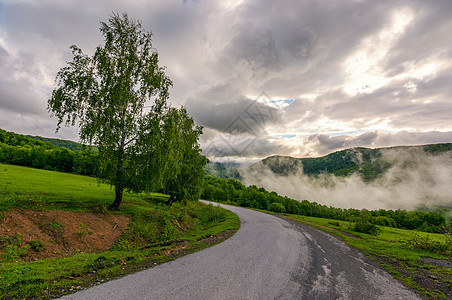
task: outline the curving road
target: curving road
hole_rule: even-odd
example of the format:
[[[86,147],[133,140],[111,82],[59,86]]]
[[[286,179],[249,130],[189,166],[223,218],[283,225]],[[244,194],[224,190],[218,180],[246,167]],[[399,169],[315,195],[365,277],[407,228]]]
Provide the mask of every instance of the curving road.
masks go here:
[[[339,240],[323,232],[305,225],[290,222],[274,216],[242,208],[221,205],[237,214],[241,221],[241,228],[233,237],[215,246],[141,272],[130,275],[63,297],[63,299],[249,299],[420,299],[417,295],[407,289],[385,272],[369,263],[360,253],[351,249]]]

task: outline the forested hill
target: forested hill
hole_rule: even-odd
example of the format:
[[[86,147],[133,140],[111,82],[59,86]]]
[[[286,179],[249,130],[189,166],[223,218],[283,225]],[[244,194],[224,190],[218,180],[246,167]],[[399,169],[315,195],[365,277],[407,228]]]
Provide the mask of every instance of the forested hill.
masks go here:
[[[31,136],[27,135],[27,137],[49,143],[53,145],[58,147],[62,147],[75,151],[84,150],[84,145],[83,145],[79,143],[67,140],[56,139],[52,138],[48,138],[37,136]]]
[[[225,163],[214,162],[210,162],[205,166],[204,171],[206,175],[209,175],[217,178],[228,179],[235,179],[240,180],[240,178],[239,169],[241,165],[239,163],[235,163],[231,162]]]
[[[62,147],[75,151],[83,150],[84,146],[79,143],[67,140],[58,139],[52,138],[47,138],[39,136],[24,135],[11,132],[0,129],[0,142],[12,146],[41,146],[47,144],[48,148],[55,148],[51,146]]]
[[[0,163],[4,163],[63,172],[70,172],[85,175],[95,175],[98,163],[98,158],[96,149],[92,148],[85,149],[90,151],[78,151],[84,147],[74,142],[55,139],[51,139],[38,137],[32,137],[11,132],[0,129]]]
[[[418,146],[401,146],[386,148],[376,148],[374,149],[361,147],[348,149],[335,152],[322,157],[314,158],[297,158],[286,156],[273,156],[266,158],[250,167],[251,170],[257,170],[261,165],[265,165],[274,173],[280,175],[288,175],[302,170],[305,175],[315,175],[327,173],[339,176],[347,176],[356,173],[360,174],[365,181],[372,181],[393,166],[395,162],[409,159],[413,157],[422,157],[422,155],[436,155],[448,152],[452,154],[452,143],[443,143]]]

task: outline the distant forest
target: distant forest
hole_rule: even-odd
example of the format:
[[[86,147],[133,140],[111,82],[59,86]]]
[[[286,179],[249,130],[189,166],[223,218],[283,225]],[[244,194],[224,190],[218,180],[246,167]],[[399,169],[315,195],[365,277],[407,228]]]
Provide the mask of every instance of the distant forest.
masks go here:
[[[0,129],[0,162],[5,163],[42,169],[64,172],[74,173],[82,175],[96,175],[98,160],[98,155],[94,148],[87,148],[86,151],[81,151],[84,146],[75,142],[22,135]]]
[[[202,199],[215,201],[223,203],[271,211],[278,213],[285,213],[331,219],[343,221],[355,222],[413,230],[418,230],[430,232],[440,232],[439,226],[445,225],[446,220],[440,212],[422,211],[392,210],[341,209],[312,202],[307,200],[299,201],[283,196],[278,195],[276,192],[269,192],[263,188],[259,188],[253,185],[247,187],[235,179],[223,179],[207,176],[204,181]]]

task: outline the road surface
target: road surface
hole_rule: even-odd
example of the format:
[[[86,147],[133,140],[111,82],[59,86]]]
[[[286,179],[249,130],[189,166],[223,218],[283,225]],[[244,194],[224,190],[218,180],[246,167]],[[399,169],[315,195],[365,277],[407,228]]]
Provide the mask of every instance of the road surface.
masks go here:
[[[241,221],[241,228],[234,236],[215,246],[141,272],[130,275],[63,297],[63,299],[231,299],[390,299],[420,299],[418,296],[403,286],[386,272],[368,262],[366,258],[337,239],[323,232],[305,225],[293,223],[271,215],[242,208],[221,205],[237,214]]]

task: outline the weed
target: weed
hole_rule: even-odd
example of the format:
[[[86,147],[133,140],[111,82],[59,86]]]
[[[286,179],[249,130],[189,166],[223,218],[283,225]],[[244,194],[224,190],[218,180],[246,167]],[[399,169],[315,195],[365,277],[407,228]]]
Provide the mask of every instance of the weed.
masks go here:
[[[85,239],[86,235],[90,235],[94,233],[93,231],[86,227],[86,225],[82,223],[80,223],[79,228],[80,230],[76,232],[80,239],[83,240]]]
[[[11,237],[3,237],[5,236],[0,237],[0,250],[5,251],[1,253],[0,252],[1,262],[9,262],[14,261],[23,256],[27,255],[28,251],[31,247],[29,245],[21,246],[22,242],[20,234],[17,234]]]
[[[329,221],[328,224],[334,226],[340,227],[341,226],[339,222],[337,221]]]
[[[45,248],[46,247],[44,242],[40,240],[35,240],[28,242],[28,243],[32,250],[36,252],[40,252],[44,250]]]
[[[225,210],[220,207],[210,204],[202,207],[193,207],[190,213],[192,216],[200,220],[203,225],[214,224],[216,224],[226,219],[226,214]]]
[[[60,231],[64,230],[64,224],[62,224],[58,222],[51,222],[46,226],[50,229],[56,231]]]
[[[92,213],[97,214],[106,214],[108,212],[108,208],[107,204],[103,203],[103,204],[95,206],[91,208]]]

